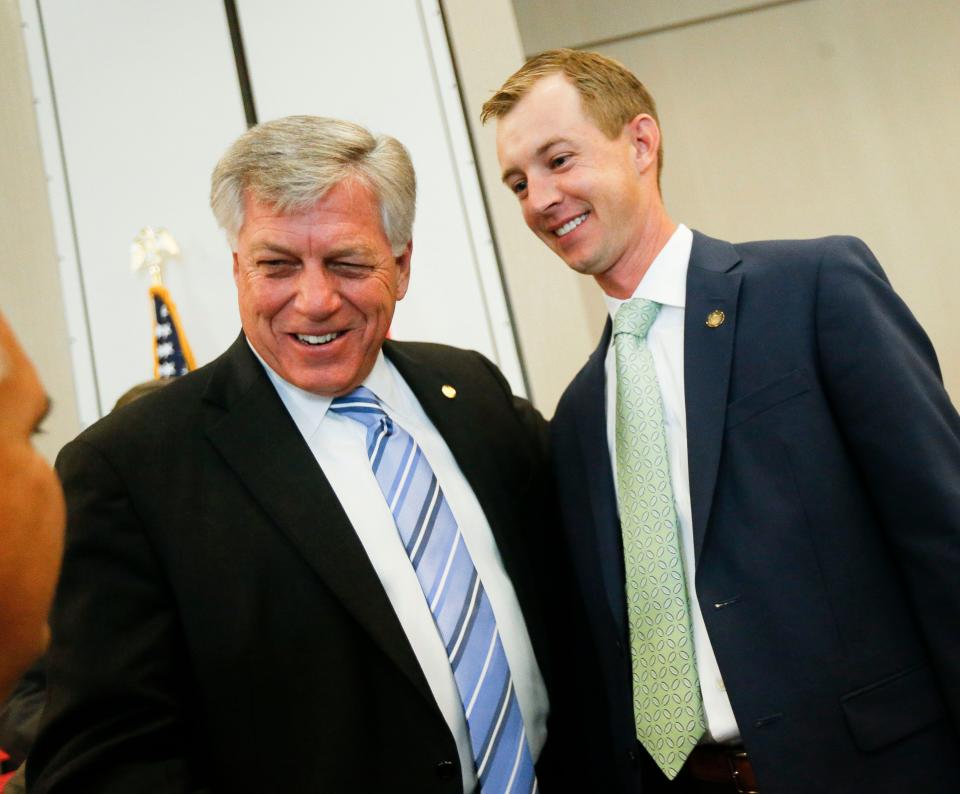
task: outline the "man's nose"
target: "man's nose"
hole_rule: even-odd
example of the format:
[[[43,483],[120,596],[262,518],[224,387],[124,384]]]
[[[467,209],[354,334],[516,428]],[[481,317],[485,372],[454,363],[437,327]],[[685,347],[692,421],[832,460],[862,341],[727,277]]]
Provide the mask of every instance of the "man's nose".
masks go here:
[[[333,313],[340,307],[342,300],[336,275],[331,273],[322,263],[306,263],[300,275],[296,299],[298,310],[305,315],[317,318],[326,317]]]
[[[538,213],[542,213],[561,202],[562,195],[554,180],[549,178],[528,179],[527,192],[527,200],[531,209]]]

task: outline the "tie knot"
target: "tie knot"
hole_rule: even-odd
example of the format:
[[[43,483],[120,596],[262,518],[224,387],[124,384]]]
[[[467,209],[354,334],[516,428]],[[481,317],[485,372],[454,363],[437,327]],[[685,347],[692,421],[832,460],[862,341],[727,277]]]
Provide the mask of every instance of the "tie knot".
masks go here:
[[[615,315],[613,323],[613,330],[614,336],[625,333],[644,339],[658,314],[662,304],[642,298],[634,298],[622,303]]]
[[[335,398],[330,405],[330,410],[338,414],[345,416],[369,427],[376,425],[381,419],[385,418],[386,414],[375,394],[368,388],[361,385],[348,394]]]

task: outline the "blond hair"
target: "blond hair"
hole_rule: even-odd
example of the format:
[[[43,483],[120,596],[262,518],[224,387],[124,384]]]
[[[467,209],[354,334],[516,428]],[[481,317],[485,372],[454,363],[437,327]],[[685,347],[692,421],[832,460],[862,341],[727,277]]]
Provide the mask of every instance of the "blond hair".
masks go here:
[[[654,99],[637,77],[619,62],[594,52],[560,48],[546,51],[530,58],[521,68],[507,79],[496,93],[483,104],[480,117],[482,123],[504,117],[542,77],[558,73],[563,74],[579,92],[584,111],[608,138],[614,139],[622,133],[624,125],[640,114],[648,114],[659,124]],[[662,141],[658,149],[658,178],[663,165]]]
[[[394,254],[399,255],[411,240],[416,200],[416,179],[409,153],[399,141],[387,135],[374,135],[359,124],[330,118],[299,115],[286,117],[254,126],[235,141],[219,161],[212,174],[210,201],[214,215],[234,248],[244,220],[244,201],[247,190],[259,201],[271,203],[284,213],[303,211],[311,207],[330,189],[346,179],[356,179],[370,189],[378,201],[384,230]]]

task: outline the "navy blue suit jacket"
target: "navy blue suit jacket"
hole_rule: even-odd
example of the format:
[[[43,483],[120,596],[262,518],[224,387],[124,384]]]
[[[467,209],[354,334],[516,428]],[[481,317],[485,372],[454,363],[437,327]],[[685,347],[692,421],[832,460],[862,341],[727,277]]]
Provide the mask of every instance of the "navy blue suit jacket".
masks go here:
[[[689,469],[696,556],[696,593],[738,724],[764,794],[957,790],[957,757],[960,696],[960,420],[943,387],[932,345],[863,242],[851,238],[730,244],[695,233],[688,274],[684,337],[684,364]],[[590,643],[602,670],[594,703],[599,767],[616,775],[610,790],[640,792],[633,725],[620,532],[605,431],[604,360],[610,337],[609,321],[599,345],[563,395],[552,424],[555,466],[567,540],[590,625]],[[704,319],[717,308],[726,314],[722,326],[709,328]]]

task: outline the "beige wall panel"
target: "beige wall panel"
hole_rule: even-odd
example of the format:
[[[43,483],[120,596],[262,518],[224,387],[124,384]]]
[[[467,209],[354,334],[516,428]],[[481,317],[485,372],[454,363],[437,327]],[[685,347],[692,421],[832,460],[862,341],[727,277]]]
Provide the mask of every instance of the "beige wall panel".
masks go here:
[[[468,119],[479,160],[479,168],[514,315],[518,343],[524,357],[531,393],[538,408],[550,417],[561,392],[597,343],[603,322],[603,303],[592,281],[573,274],[524,226],[516,199],[500,182],[493,126],[481,127],[478,120],[481,105],[523,61],[519,36],[509,0],[490,0],[481,4],[471,0],[443,0],[444,13],[455,56]]]
[[[603,51],[635,70],[657,99],[665,136],[664,198],[674,218],[713,235],[733,240],[808,237],[847,232],[861,237],[872,247],[895,286],[932,337],[954,402],[960,402],[960,272],[955,220],[960,204],[960,50],[955,46],[960,25],[960,3],[934,0],[811,0],[609,45]]]
[[[747,0],[601,0],[591,3],[580,0],[514,0],[515,11],[525,53],[531,54],[555,47],[575,47],[590,43],[688,23],[692,21],[748,10],[772,3]],[[785,0],[773,0],[781,3]]]
[[[54,410],[44,423],[44,433],[36,438],[37,447],[51,461],[61,447],[80,430],[76,403],[57,259],[29,75],[22,37],[19,10],[16,0],[0,0],[0,127],[0,308],[9,320],[36,366],[54,405]]]

